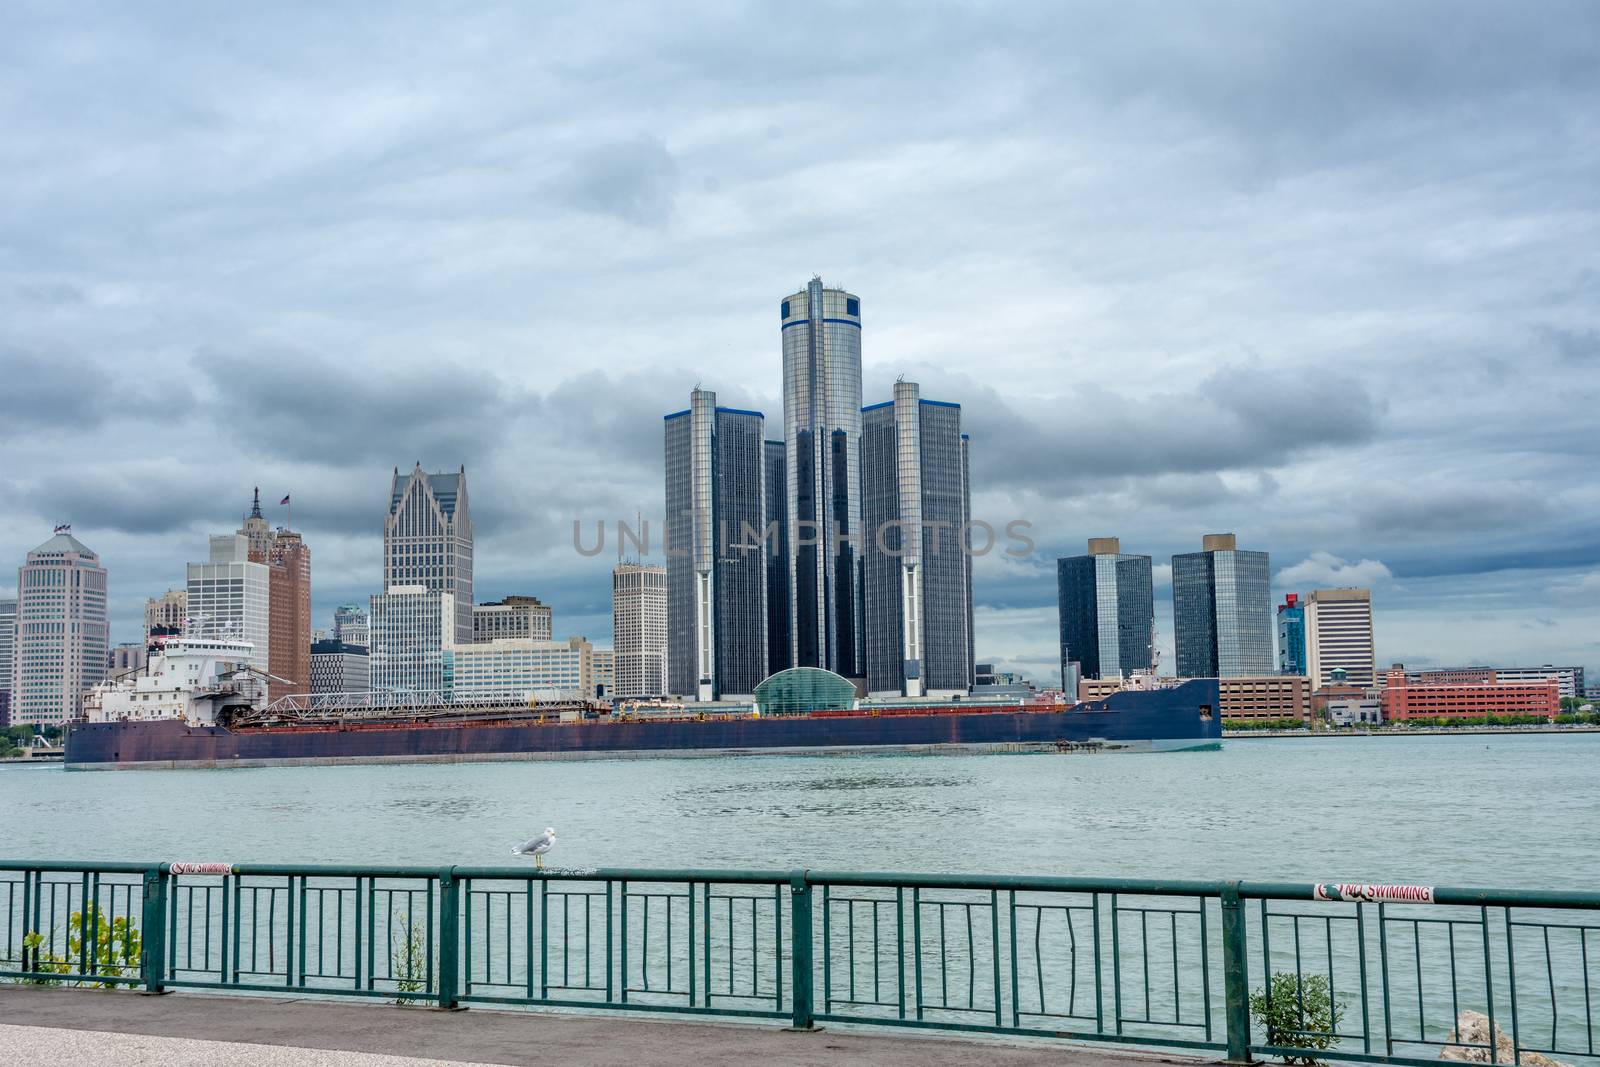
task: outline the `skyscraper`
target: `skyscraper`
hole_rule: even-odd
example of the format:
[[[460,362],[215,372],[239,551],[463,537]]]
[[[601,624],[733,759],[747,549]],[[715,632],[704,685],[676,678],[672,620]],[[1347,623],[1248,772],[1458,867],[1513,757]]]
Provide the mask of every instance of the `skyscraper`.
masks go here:
[[[613,697],[624,698],[660,696],[668,693],[667,675],[668,625],[667,568],[623,561],[613,569]]]
[[[463,644],[472,642],[473,610],[473,532],[463,466],[458,472],[426,474],[418,463],[408,476],[402,477],[395,468],[384,532],[384,587],[421,586],[430,592],[449,593],[455,601],[453,642]]]
[[[691,408],[665,416],[668,632],[668,684],[673,693],[702,700],[752,693],[766,675],[766,547],[761,536],[765,520],[762,413],[717,407],[715,392],[697,389],[691,393]]]
[[[345,604],[336,609],[333,617],[332,640],[345,644],[367,648],[369,641],[369,626],[367,610],[356,604]]]
[[[805,288],[783,300],[780,306],[784,386],[784,428],[790,585],[793,596],[791,635],[795,666],[821,666],[853,679],[864,675],[861,551],[864,546],[861,491],[861,322],[859,298],[843,290],[827,288],[815,277]]]
[[[1326,686],[1334,669],[1343,669],[1349,685],[1366,688],[1375,685],[1375,652],[1370,588],[1344,588],[1315,590],[1309,594],[1305,614],[1307,671],[1314,689]]]
[[[269,578],[269,615],[268,640],[272,679],[268,681],[269,700],[276,700],[286,695],[310,693],[311,679],[310,643],[311,639],[311,553],[299,533],[280,528],[271,534],[265,557]]]
[[[1204,535],[1202,551],[1172,556],[1172,582],[1176,671],[1180,678],[1230,678],[1267,675],[1274,672],[1269,560],[1266,552],[1238,550],[1234,533]]]
[[[1299,602],[1298,594],[1286,593],[1284,603],[1277,607],[1277,636],[1279,673],[1287,675],[1305,675],[1307,671],[1305,616],[1305,605]]]
[[[512,595],[499,601],[474,605],[472,613],[473,642],[478,643],[509,638],[521,638],[545,641],[551,640],[553,631],[553,610],[534,596]]]
[[[453,690],[452,636],[460,630],[455,614],[457,601],[453,594],[417,585],[392,586],[384,593],[370,596],[370,624],[369,678],[372,691],[432,694],[447,701]]]
[[[0,728],[9,725],[11,695],[13,679],[16,621],[18,603],[16,599],[0,599]]]
[[[264,517],[261,510],[259,487],[254,487],[251,510],[244,519],[238,533],[247,537],[249,556],[256,562],[267,562],[273,536],[270,524]]]
[[[186,589],[169,589],[161,596],[147,599],[145,609],[145,632],[147,636],[159,632],[170,634],[179,634],[183,632],[188,614]]]
[[[1147,670],[1153,667],[1153,570],[1150,556],[1121,554],[1119,538],[1089,538],[1087,555],[1058,559],[1058,598],[1060,629],[1060,651],[1064,688],[1072,687],[1072,678],[1097,679],[1118,677],[1136,670]]]
[[[788,544],[786,453],[784,441],[764,441],[764,450],[767,542],[765,546],[767,586],[767,673],[773,674],[792,666],[790,572]]]
[[[902,381],[894,386],[894,399],[863,409],[861,448],[864,545],[865,669],[869,693],[913,696],[965,694],[973,680],[968,554],[965,549],[965,524],[970,512],[960,406],[921,398],[918,384]]]
[[[51,538],[29,553],[19,571],[11,691],[11,723],[20,725],[59,724],[80,714],[84,694],[105,677],[108,662],[107,573],[96,554],[72,535],[69,526],[59,526]]]
[[[243,533],[211,536],[207,562],[187,564],[188,635],[200,637],[214,636],[249,641],[253,647],[249,663],[272,674],[270,631],[270,568],[266,563],[250,559],[249,537]]]

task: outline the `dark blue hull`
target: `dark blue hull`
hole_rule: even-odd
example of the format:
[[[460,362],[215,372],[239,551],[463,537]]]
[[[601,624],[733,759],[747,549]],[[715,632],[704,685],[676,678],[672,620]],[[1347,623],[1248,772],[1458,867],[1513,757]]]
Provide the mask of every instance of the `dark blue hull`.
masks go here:
[[[550,723],[363,724],[252,728],[190,727],[176,721],[73,724],[66,737],[65,764],[70,769],[133,767],[214,767],[309,763],[465,761],[475,760],[920,751],[1027,751],[1077,748],[1158,751],[1217,747],[1221,740],[1217,682],[1201,680],[1166,690],[1118,693],[1105,700],[1052,711],[966,709],[934,712],[653,721],[645,720]]]

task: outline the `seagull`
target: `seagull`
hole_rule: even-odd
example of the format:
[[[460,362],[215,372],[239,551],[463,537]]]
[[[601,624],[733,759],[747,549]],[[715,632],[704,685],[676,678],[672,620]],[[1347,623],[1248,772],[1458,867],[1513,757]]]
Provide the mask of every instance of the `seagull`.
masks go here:
[[[544,853],[548,852],[554,845],[556,837],[556,831],[552,828],[547,827],[542,834],[530,840],[519,846],[513,847],[511,851],[512,855],[532,855],[535,859],[538,868],[544,868]]]

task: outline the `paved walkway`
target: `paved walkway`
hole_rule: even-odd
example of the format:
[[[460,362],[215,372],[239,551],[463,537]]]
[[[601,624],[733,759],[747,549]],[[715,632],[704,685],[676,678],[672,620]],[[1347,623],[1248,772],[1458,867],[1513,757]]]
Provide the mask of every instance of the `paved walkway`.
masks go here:
[[[790,1033],[773,1026],[488,1010],[441,1012],[414,1007],[301,999],[187,994],[147,997],[124,991],[57,989],[0,985],[0,1063],[63,1067],[85,1065],[128,1067],[175,1064],[238,1067],[422,1067],[426,1065],[614,1065],[618,1067],[676,1064],[710,1067],[751,1064],[839,1066],[843,1064],[1025,1067],[1142,1067],[1153,1059],[1084,1046],[1039,1042],[1002,1043],[958,1037],[902,1036],[830,1029],[815,1033]],[[1169,1057],[1168,1062],[1201,1063]]]

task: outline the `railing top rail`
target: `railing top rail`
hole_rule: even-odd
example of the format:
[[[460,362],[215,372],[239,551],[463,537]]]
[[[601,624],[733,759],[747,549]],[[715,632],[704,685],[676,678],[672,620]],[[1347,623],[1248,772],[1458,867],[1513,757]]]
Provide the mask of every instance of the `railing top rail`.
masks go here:
[[[0,859],[0,871],[139,873],[219,874],[278,876],[403,878],[430,879],[442,877],[516,881],[625,881],[645,883],[687,882],[766,885],[796,883],[821,886],[1075,893],[1117,893],[1131,895],[1205,897],[1220,896],[1232,889],[1240,898],[1319,902],[1332,900],[1430,904],[1479,907],[1573,908],[1600,911],[1600,891],[1332,883],[1120,878],[1076,876],[849,871],[798,869],[623,868],[446,865],[272,864],[190,864],[93,861]]]

